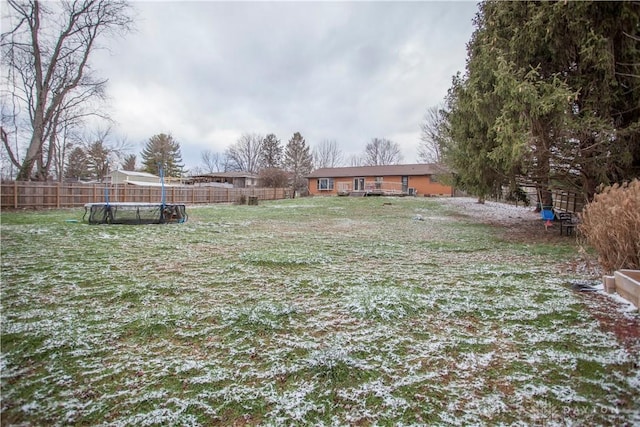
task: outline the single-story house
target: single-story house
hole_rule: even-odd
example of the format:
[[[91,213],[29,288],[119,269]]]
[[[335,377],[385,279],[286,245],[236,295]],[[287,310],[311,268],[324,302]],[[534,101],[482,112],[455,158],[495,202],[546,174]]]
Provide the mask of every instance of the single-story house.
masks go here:
[[[134,171],[116,170],[107,175],[107,178],[110,179],[111,184],[126,184],[137,185],[152,186],[161,185],[160,177],[149,173]]]
[[[190,184],[202,186],[207,186],[207,184],[229,184],[233,186],[233,188],[249,188],[258,186],[258,175],[246,172],[217,172],[215,173],[211,173],[191,176],[189,180]]]
[[[436,164],[402,164],[398,165],[364,166],[356,167],[321,168],[314,171],[307,176],[309,190],[312,195],[405,195],[428,196],[451,196],[455,193],[452,187],[439,182],[439,177],[448,174],[448,170],[443,166]]]

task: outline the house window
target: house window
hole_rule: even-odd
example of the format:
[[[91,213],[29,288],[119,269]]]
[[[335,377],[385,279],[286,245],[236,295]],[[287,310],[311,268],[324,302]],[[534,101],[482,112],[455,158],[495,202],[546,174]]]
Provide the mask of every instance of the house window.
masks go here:
[[[330,191],[334,189],[334,179],[332,178],[321,178],[317,180],[317,189],[321,191]]]

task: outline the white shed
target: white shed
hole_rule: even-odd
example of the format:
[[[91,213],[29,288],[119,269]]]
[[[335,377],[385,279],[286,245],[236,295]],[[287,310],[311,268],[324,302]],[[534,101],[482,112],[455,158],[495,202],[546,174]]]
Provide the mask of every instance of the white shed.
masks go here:
[[[131,171],[119,170],[111,172],[108,178],[110,178],[112,184],[121,184],[144,185],[148,185],[152,186],[161,184],[160,177],[149,173],[143,172]]]

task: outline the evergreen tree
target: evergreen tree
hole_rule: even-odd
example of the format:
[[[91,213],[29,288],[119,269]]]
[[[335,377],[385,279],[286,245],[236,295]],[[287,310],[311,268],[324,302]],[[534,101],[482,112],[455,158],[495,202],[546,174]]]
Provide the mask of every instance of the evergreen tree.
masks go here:
[[[640,78],[640,50],[635,35],[640,21],[640,10],[630,2],[507,2],[489,1],[481,4],[475,23],[477,27],[469,44],[466,74],[451,89],[447,117],[450,135],[454,140],[445,142],[450,163],[458,150],[458,166],[452,163],[461,181],[481,183],[485,192],[491,181],[496,186],[508,182],[513,187],[519,176],[535,182],[543,193],[543,204],[551,203],[549,188],[556,185],[581,190],[590,199],[598,184],[627,179],[637,174],[640,167],[640,124]],[[460,168],[466,162],[476,166],[469,169]],[[475,162],[463,156],[483,160]]]
[[[122,168],[123,170],[128,171],[135,171],[136,165],[136,155],[134,154],[130,154],[125,157],[123,161]]]
[[[441,139],[441,152],[444,160],[455,172],[456,186],[478,196],[478,202],[483,203],[486,197],[496,193],[497,189],[504,183],[504,172],[490,155],[490,150],[495,144],[488,125],[476,111],[485,107],[485,105],[473,103],[474,82],[469,80],[464,81],[456,76],[449,92],[448,103],[449,112],[445,115],[449,125],[447,138]]]
[[[306,176],[309,175],[313,168],[313,159],[309,147],[304,139],[299,132],[296,132],[288,142],[285,152],[284,165],[286,171],[290,173],[293,193],[305,193],[307,188],[307,183]]]
[[[262,144],[261,157],[261,167],[269,169],[280,168],[282,165],[283,147],[282,149],[281,143],[274,134],[268,134],[263,140]]]
[[[89,179],[91,174],[89,170],[89,165],[85,150],[81,147],[75,147],[68,156],[65,172],[65,179],[75,181],[80,181]]]
[[[99,181],[103,181],[109,173],[109,163],[112,152],[112,150],[105,146],[104,142],[100,140],[89,144],[86,150],[86,156],[89,170],[93,178]]]
[[[172,135],[162,133],[151,137],[145,146],[141,154],[144,171],[155,175],[159,175],[159,166],[161,166],[166,177],[181,177],[184,166],[182,160],[180,149],[180,144],[174,139]]]

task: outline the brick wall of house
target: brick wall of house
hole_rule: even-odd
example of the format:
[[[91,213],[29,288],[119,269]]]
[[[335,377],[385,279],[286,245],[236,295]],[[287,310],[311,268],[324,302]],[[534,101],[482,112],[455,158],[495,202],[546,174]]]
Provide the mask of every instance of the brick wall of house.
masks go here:
[[[454,193],[451,187],[440,183],[432,181],[431,176],[408,176],[408,188],[414,188],[418,196],[435,196],[439,195],[450,196]],[[339,178],[334,178],[334,186],[332,190],[318,190],[318,179],[315,178],[309,179],[309,190],[312,195],[336,195],[342,191],[352,191],[354,188],[354,177],[343,177]],[[399,193],[402,188],[402,180],[401,176],[384,176],[379,188],[388,191],[396,189]],[[376,180],[376,176],[365,176],[357,178],[364,178],[366,187],[374,187]]]

